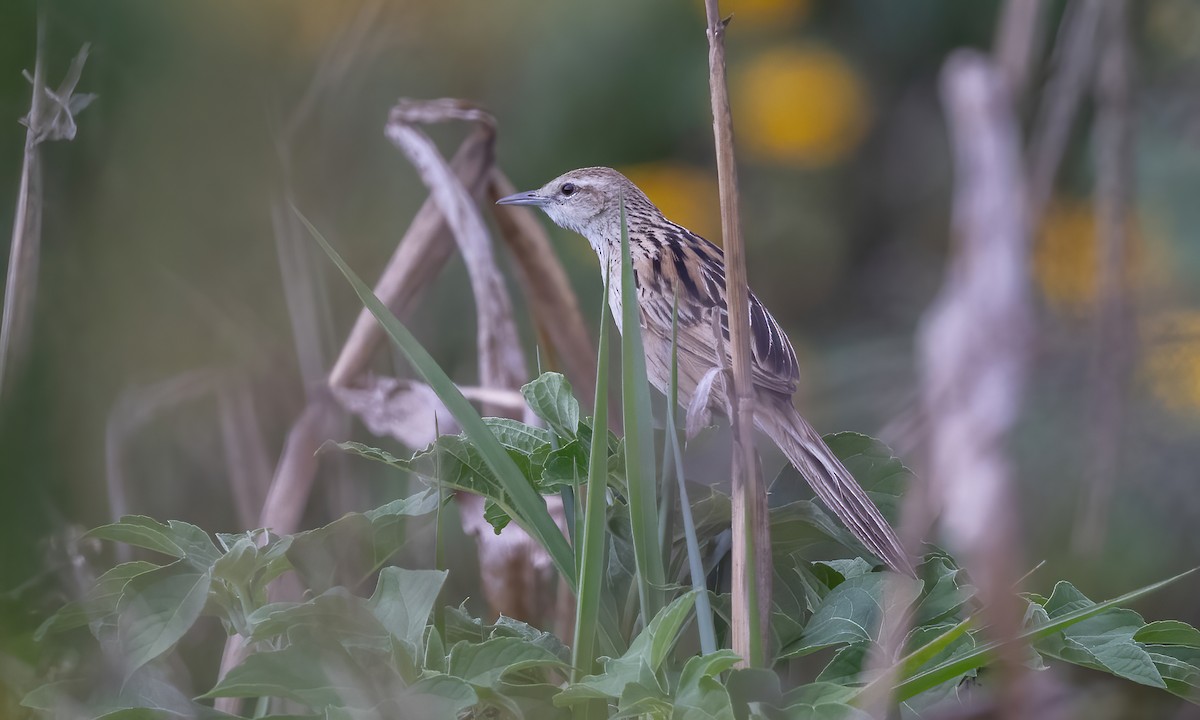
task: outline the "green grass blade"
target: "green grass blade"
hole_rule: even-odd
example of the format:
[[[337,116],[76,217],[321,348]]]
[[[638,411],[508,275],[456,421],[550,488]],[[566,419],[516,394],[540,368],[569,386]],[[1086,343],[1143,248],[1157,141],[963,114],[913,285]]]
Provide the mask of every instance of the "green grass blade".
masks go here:
[[[901,702],[970,670],[981,667],[994,659],[1002,644],[997,641],[982,645],[968,654],[948,660],[938,665],[918,673],[899,682],[894,689],[893,695],[896,702]],[[1058,618],[1047,624],[1029,629],[1010,641],[1023,644],[1031,643],[1095,616],[1111,608],[1126,604],[1159,590],[1195,572],[1196,568],[1170,578],[1144,587],[1107,601],[1086,607]],[[859,694],[867,693],[871,689],[869,684]],[[940,641],[936,637],[932,642]]]
[[[544,501],[485,424],[475,409],[465,398],[454,383],[408,330],[374,294],[372,290],[360,279],[306,218],[297,209],[293,208],[300,220],[350,283],[367,309],[376,317],[388,335],[452,414],[510,497],[515,515],[513,519],[545,548],[557,568],[574,592],[577,588],[573,551],[547,510]]]
[[[644,622],[649,622],[663,606],[663,590],[665,579],[661,550],[658,545],[657,490],[651,421],[652,415],[640,323],[640,313],[632,267],[624,201],[622,197],[621,208],[622,392],[629,507],[641,613]]]
[[[677,355],[678,305],[678,294],[673,303],[672,323],[671,379],[667,401],[667,444],[672,454],[677,482],[683,526],[692,585],[696,592],[695,609],[702,653],[706,655],[717,651],[715,628],[709,597],[705,584],[705,575],[687,490],[676,416],[678,405],[678,359]]]
[[[608,371],[608,308],[606,300],[602,305],[593,424],[593,434],[589,456],[587,498],[582,517],[580,537],[581,556],[572,662],[572,682],[577,682],[582,676],[595,673],[595,646],[597,635],[602,588],[605,574],[606,524],[607,511],[606,502],[608,463],[607,427],[608,423],[607,393]],[[608,290],[608,279],[606,275],[605,286],[605,298]]]

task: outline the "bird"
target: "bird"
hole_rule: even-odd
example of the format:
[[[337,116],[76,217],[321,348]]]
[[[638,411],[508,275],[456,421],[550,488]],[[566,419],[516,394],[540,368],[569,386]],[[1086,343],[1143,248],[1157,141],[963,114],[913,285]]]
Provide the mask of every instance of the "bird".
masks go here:
[[[706,411],[725,412],[722,368],[731,366],[727,346],[729,333],[723,249],[668,219],[635,184],[618,171],[605,167],[591,167],[568,171],[537,189],[500,198],[497,204],[538,207],[556,224],[586,238],[610,278],[621,278],[621,210],[623,202],[648,378],[659,391],[667,392],[671,374],[672,327],[677,327],[678,400],[690,413],[694,400],[707,405]],[[774,442],[808,482],[816,495],[869,550],[894,570],[912,575],[912,566],[893,528],[856,480],[792,403],[801,377],[795,351],[783,329],[753,292],[749,292],[752,376],[755,398],[755,425]],[[609,282],[608,300],[619,329],[622,320],[620,282]]]

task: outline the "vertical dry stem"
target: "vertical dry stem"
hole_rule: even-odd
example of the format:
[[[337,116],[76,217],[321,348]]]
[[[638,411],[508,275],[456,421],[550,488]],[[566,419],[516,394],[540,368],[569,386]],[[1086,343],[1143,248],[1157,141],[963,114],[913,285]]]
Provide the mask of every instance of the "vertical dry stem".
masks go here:
[[[955,159],[955,190],[952,231],[954,247],[941,292],[923,319],[917,341],[923,402],[930,425],[928,481],[948,539],[978,587],[989,632],[998,640],[1012,639],[1020,629],[1022,608],[1013,588],[1018,580],[1016,517],[1011,495],[1011,465],[1005,444],[1018,416],[1028,368],[1028,352],[1033,324],[1028,285],[1029,215],[1018,128],[1006,80],[984,55],[960,50],[947,61],[942,74],[942,93]],[[1021,651],[1010,643],[1000,658],[1001,717],[1019,717]]]
[[[1128,256],[1128,207],[1132,169],[1132,116],[1130,105],[1131,54],[1125,0],[1108,0],[1101,19],[1101,34],[1105,50],[1097,70],[1096,85],[1098,112],[1093,141],[1097,158],[1096,221],[1098,247],[1096,268],[1098,305],[1092,341],[1092,389],[1087,470],[1087,498],[1074,530],[1074,551],[1095,557],[1103,543],[1112,492],[1117,476],[1125,387],[1129,359],[1126,347],[1128,315],[1124,279]]]
[[[759,470],[757,454],[753,442],[754,401],[749,344],[749,305],[744,243],[741,233],[739,201],[731,115],[726,80],[724,38],[727,22],[720,19],[717,0],[705,0],[709,45],[710,88],[720,196],[732,367],[731,421],[733,434],[732,490],[733,504],[733,571],[732,628],[733,648],[750,666],[760,666],[764,662],[771,591],[770,549],[766,494]]]

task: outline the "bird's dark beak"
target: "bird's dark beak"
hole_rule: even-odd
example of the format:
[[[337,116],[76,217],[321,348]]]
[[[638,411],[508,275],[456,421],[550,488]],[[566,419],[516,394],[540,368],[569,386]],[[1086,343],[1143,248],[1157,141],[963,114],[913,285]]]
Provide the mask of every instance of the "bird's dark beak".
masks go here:
[[[549,204],[549,198],[539,195],[537,191],[528,191],[507,196],[495,201],[499,205],[519,205],[539,207],[543,207]]]

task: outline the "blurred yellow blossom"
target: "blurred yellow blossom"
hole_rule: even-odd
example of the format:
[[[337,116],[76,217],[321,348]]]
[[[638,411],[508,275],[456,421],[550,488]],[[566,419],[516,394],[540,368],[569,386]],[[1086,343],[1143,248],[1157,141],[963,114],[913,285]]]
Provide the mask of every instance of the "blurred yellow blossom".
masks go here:
[[[1095,211],[1091,202],[1079,200],[1059,200],[1048,209],[1035,245],[1033,257],[1035,278],[1046,301],[1060,311],[1082,313],[1089,311],[1096,300],[1097,242]],[[1135,290],[1163,280],[1165,273],[1161,244],[1146,236],[1137,220],[1129,221],[1129,254],[1125,271],[1126,288]]]
[[[656,162],[621,168],[622,172],[648,196],[670,220],[690,229],[716,244],[721,244],[721,224],[718,185],[714,172],[680,163],[668,162]]]
[[[858,76],[841,56],[827,49],[809,46],[775,48],[760,55],[734,77],[733,97],[736,137],[749,154],[757,159],[813,167],[827,166],[838,162],[858,146],[868,126],[869,108],[865,90]]]
[[[1153,396],[1166,408],[1176,411],[1194,411],[1200,408],[1200,310],[1182,310],[1164,314],[1147,321],[1144,340],[1146,348],[1140,373],[1148,383]]]

